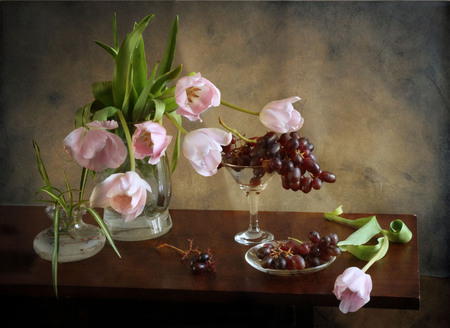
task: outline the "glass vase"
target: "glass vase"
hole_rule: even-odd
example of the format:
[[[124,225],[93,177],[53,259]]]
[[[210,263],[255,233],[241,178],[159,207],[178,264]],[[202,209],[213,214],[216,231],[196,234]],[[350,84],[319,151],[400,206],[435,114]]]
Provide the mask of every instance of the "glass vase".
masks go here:
[[[171,175],[169,163],[167,156],[162,156],[157,164],[152,165],[140,160],[136,161],[136,172],[150,185],[152,192],[147,194],[147,201],[143,213],[130,222],[126,222],[122,219],[120,214],[110,207],[105,208],[103,219],[111,234],[114,240],[125,241],[138,241],[156,238],[169,232],[172,227],[172,220],[168,209],[171,197]]]
[[[95,255],[104,247],[106,238],[101,229],[96,226],[84,223],[82,218],[86,211],[83,207],[81,210],[74,210],[71,216],[67,216],[64,210],[60,210],[59,246],[58,262],[60,263],[80,261],[86,259]],[[54,242],[54,225],[44,230],[37,235],[34,240],[33,245],[35,252],[43,259],[52,261]],[[53,204],[45,208],[46,213],[52,220],[54,219],[55,207]]]

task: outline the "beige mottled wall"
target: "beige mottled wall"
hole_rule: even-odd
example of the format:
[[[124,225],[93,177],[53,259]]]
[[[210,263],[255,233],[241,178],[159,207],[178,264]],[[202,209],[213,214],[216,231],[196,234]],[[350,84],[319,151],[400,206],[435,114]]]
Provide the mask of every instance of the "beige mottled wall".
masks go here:
[[[112,44],[112,16],[116,11],[121,38],[147,13],[157,14],[144,34],[149,62],[153,63],[162,56],[170,24],[176,14],[181,18],[176,63],[184,63],[184,74],[197,70],[219,87],[225,100],[256,111],[270,101],[297,95],[303,99],[296,106],[306,120],[301,132],[316,145],[315,153],[321,165],[337,174],[337,183],[306,195],[283,190],[276,179],[263,196],[260,209],[282,211],[329,211],[342,204],[346,212],[413,213],[419,216],[421,253],[421,274],[448,275],[449,177],[448,8],[446,2],[318,2],[2,2],[0,135],[1,173],[0,204],[33,204],[34,191],[42,185],[36,169],[31,140],[37,138],[52,178],[62,184],[62,168],[76,183],[80,170],[62,151],[61,140],[71,131],[75,109],[91,101],[90,87],[91,82],[112,79],[112,59],[94,43],[94,39]],[[238,189],[224,171],[209,179],[200,176],[182,159],[173,179],[172,208],[213,209],[246,209],[246,202]],[[218,126],[217,119],[219,114],[232,126],[250,135],[263,133],[264,129],[256,118],[219,107],[205,114],[203,123],[185,123],[188,129],[206,126]]]

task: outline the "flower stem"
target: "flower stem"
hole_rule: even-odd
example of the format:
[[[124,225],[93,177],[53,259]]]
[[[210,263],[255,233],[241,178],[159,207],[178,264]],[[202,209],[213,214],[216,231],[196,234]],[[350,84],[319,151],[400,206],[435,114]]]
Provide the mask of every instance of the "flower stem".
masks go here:
[[[385,253],[389,245],[389,241],[388,237],[386,233],[382,231],[382,234],[384,237],[382,245],[378,251],[370,260],[362,269],[363,272],[365,272],[369,269],[371,265],[380,259]]]
[[[235,110],[243,112],[249,114],[258,116],[259,114],[259,112],[252,111],[236,106],[222,100],[221,99],[220,103],[225,106]]]
[[[166,115],[167,118],[180,130],[183,134],[187,134],[188,133],[174,118],[170,115]]]
[[[219,116],[219,123],[226,129],[237,136],[241,139],[248,143],[254,143],[258,142],[256,140],[252,140],[247,138],[242,135],[236,130],[232,128],[227,126]]]
[[[135,171],[135,165],[136,167],[134,153],[132,147],[132,141],[130,132],[125,118],[123,114],[119,109],[117,112],[121,123],[122,124],[126,139],[129,152],[130,160],[130,171]]]

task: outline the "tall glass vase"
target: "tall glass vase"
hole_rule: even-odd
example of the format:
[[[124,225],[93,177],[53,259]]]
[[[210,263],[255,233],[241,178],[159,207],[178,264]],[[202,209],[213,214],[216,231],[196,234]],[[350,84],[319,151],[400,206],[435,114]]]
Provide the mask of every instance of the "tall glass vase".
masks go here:
[[[171,175],[169,163],[167,156],[162,156],[157,164],[153,165],[149,164],[142,160],[136,162],[136,172],[150,185],[152,192],[147,194],[147,202],[142,214],[132,221],[126,222],[121,218],[120,214],[110,207],[104,209],[104,221],[110,232],[114,240],[125,241],[138,241],[156,238],[169,232],[172,227],[172,220],[168,209],[171,197]],[[107,172],[110,174],[118,172]]]
[[[106,238],[100,228],[96,226],[84,223],[82,218],[86,211],[83,207],[81,210],[75,210],[69,217],[62,209],[60,216],[59,241],[59,249],[58,262],[62,263],[79,261],[96,255],[104,246]],[[54,230],[53,226],[44,230],[35,237],[33,244],[34,249],[39,256],[46,260],[52,261],[54,242]],[[50,219],[54,220],[55,206],[50,204],[45,210]]]

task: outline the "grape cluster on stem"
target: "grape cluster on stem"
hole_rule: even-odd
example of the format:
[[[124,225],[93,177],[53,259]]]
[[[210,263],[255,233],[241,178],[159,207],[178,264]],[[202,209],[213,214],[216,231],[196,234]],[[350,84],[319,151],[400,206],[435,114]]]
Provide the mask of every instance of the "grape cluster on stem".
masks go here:
[[[205,272],[216,272],[214,261],[213,263],[213,256],[209,248],[206,252],[202,251],[197,248],[193,249],[193,239],[188,239],[189,243],[189,249],[183,250],[179,248],[169,244],[165,243],[158,246],[157,249],[160,249],[166,247],[170,248],[183,255],[181,261],[188,259],[190,259],[190,265],[191,269],[194,274],[199,274]],[[193,256],[189,257],[191,253],[195,253]]]

